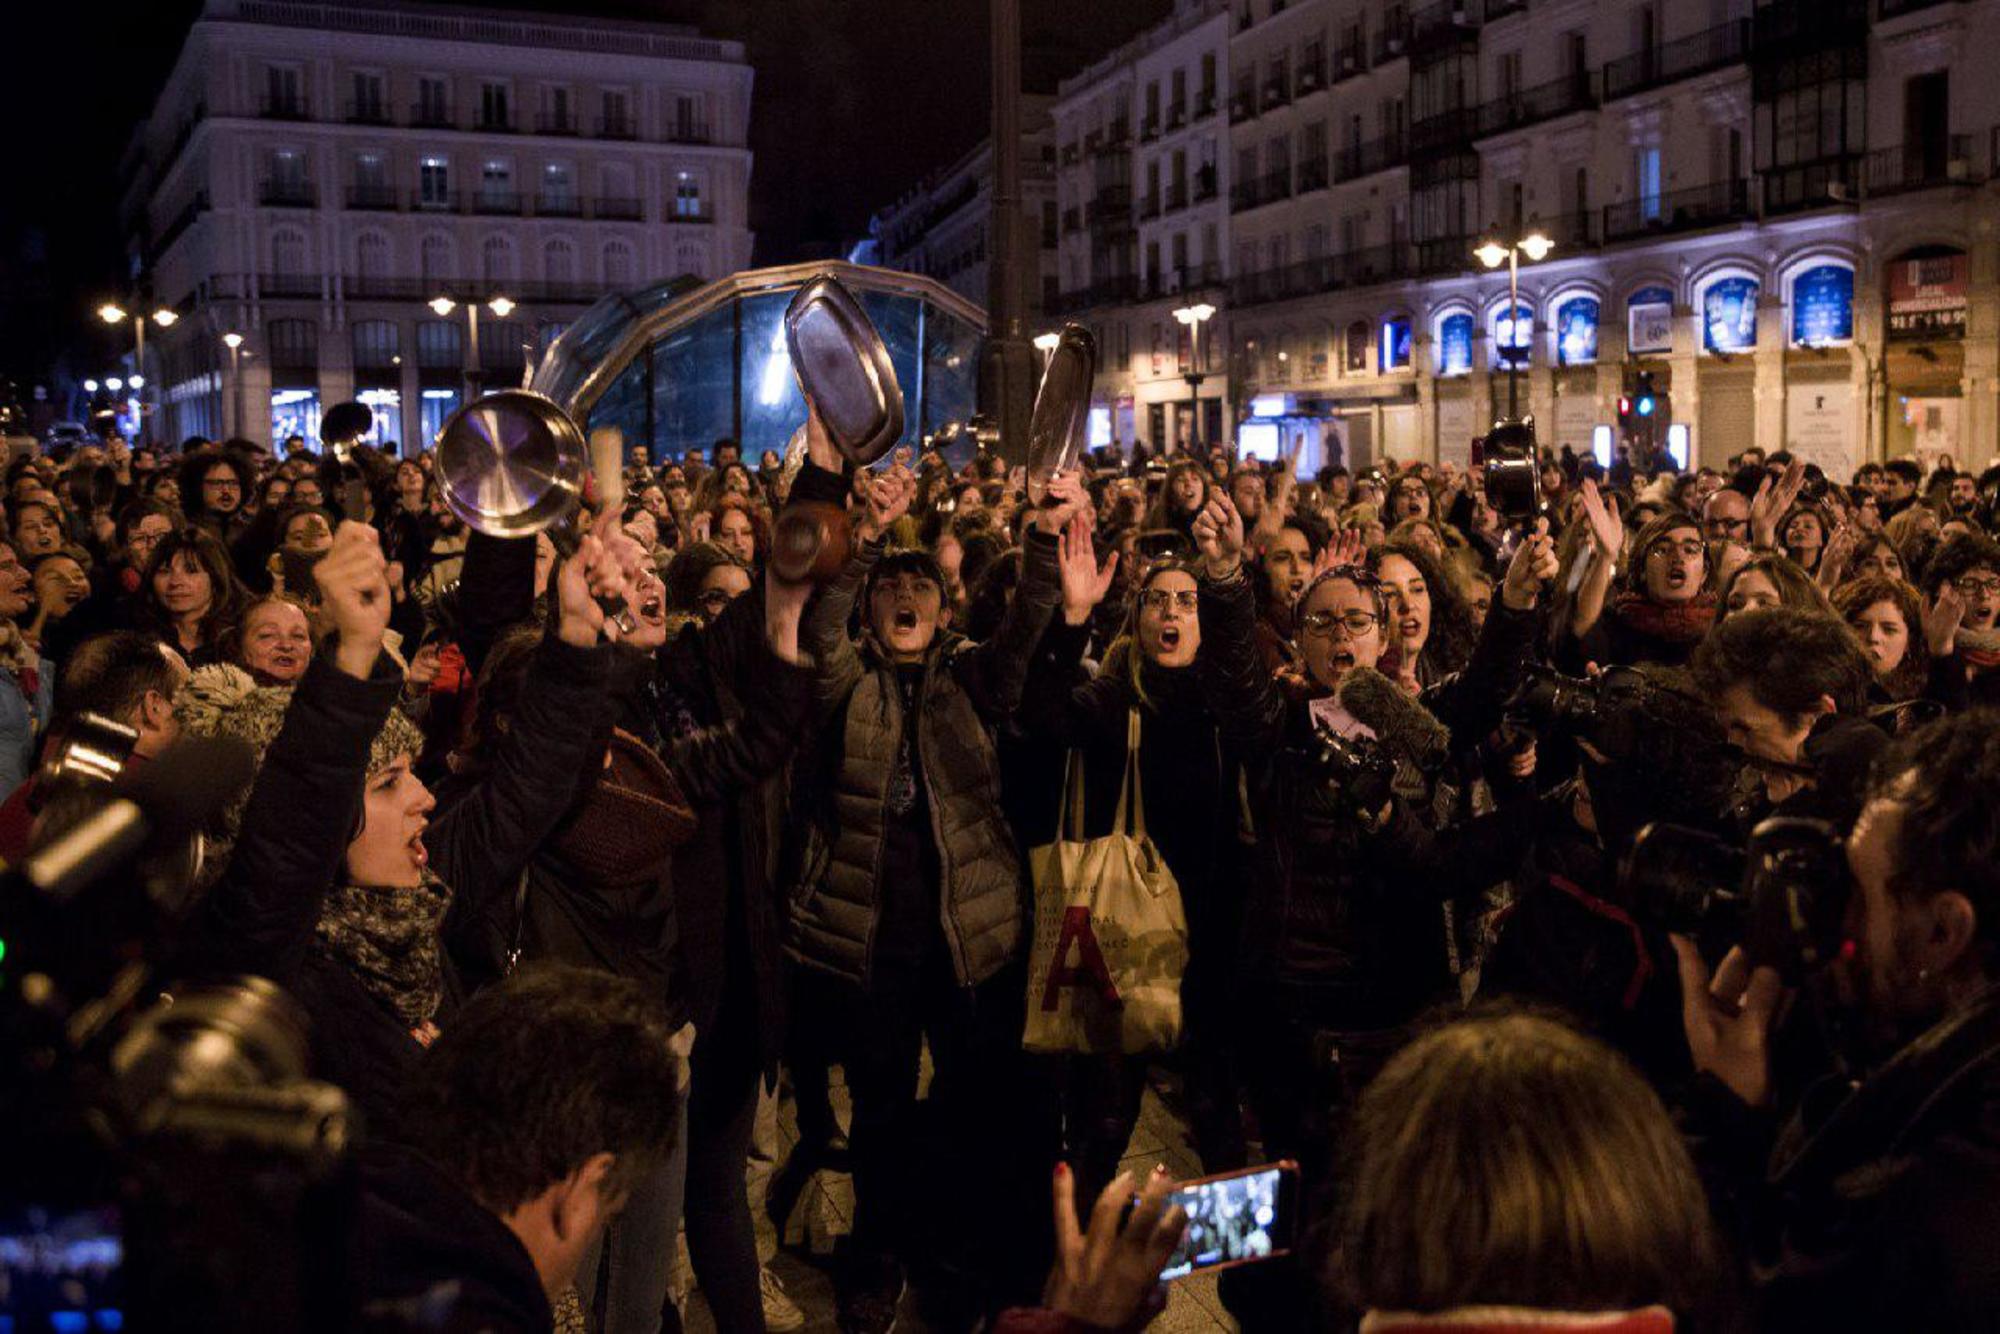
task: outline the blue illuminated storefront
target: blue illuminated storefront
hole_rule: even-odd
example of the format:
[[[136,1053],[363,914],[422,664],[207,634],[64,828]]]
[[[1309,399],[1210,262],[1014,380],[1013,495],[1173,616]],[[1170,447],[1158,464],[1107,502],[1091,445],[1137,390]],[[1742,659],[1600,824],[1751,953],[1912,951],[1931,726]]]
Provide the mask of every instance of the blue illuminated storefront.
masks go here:
[[[1600,303],[1595,297],[1577,296],[1563,302],[1556,308],[1555,317],[1558,362],[1564,367],[1594,363],[1597,355]]]
[[[1468,374],[1472,369],[1474,322],[1471,314],[1462,312],[1445,316],[1438,324],[1438,374],[1445,376]]]
[[[1843,264],[1822,264],[1798,273],[1792,284],[1792,341],[1798,346],[1815,347],[1851,341],[1853,334],[1854,273],[1852,269]]]

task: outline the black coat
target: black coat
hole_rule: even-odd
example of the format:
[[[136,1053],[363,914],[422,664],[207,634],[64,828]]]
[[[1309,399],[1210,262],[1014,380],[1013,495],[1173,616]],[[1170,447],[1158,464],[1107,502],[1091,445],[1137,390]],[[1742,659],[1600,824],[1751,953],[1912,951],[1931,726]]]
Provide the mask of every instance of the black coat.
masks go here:
[[[229,865],[206,898],[186,966],[195,974],[262,974],[292,992],[310,1016],[313,1074],[342,1086],[371,1122],[390,1124],[417,1042],[398,1016],[364,990],[345,966],[314,947],[314,931],[325,895],[343,876],[345,850],[357,828],[371,745],[401,689],[401,676],[384,655],[368,682],[349,677],[324,656],[316,659],[296,689],[282,729],[265,756]],[[608,648],[579,649],[550,638],[537,655],[512,728],[484,778],[451,807],[434,813],[424,839],[432,870],[454,893],[446,928],[460,914],[477,916],[492,898],[509,898],[520,866],[559,819],[587,751],[589,718],[601,709]]]
[[[1966,1011],[1931,1028],[1837,1102],[1807,1096],[1765,1160],[1765,1121],[1710,1078],[1700,1082],[1690,1116],[1699,1162],[1718,1180],[1754,1184],[1738,1193],[1732,1211],[1756,1262],[1758,1329],[1770,1331],[1870,1330],[1989,1331],[2000,1327],[2000,995],[1990,990]]]
[[[355,1328],[379,1334],[539,1334],[552,1328],[553,1313],[527,1249],[507,1226],[429,1159],[411,1149],[380,1144],[365,1146],[358,1155],[361,1193],[356,1222],[357,1285],[360,1315]]]

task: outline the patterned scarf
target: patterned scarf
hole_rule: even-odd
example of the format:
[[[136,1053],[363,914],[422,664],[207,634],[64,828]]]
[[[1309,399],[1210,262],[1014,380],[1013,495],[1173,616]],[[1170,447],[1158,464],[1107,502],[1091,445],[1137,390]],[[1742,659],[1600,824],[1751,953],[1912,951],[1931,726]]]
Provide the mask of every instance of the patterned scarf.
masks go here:
[[[1632,591],[1618,595],[1612,607],[1613,615],[1629,629],[1658,641],[1675,645],[1688,645],[1699,641],[1713,625],[1717,612],[1717,599],[1713,594],[1704,592],[1685,602],[1665,604],[1654,601],[1641,592]]]
[[[426,868],[421,885],[415,889],[339,885],[326,898],[315,932],[317,948],[352,974],[369,994],[389,1006],[413,1032],[433,1019],[443,994],[438,930],[452,897],[449,888]]]

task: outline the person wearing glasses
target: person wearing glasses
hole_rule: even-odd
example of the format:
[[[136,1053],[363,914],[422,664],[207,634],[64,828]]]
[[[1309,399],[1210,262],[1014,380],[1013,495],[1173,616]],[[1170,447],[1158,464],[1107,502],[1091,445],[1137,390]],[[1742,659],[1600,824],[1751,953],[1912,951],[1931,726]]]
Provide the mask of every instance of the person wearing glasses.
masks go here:
[[[1955,710],[2000,704],[2000,636],[1994,635],[1996,620],[2000,620],[2000,544],[1989,538],[1974,534],[1953,538],[1938,549],[1925,568],[1923,587],[1928,603],[1923,627],[1932,658],[1932,675],[1926,695]]]
[[[1148,567],[1099,671],[1091,677],[1083,665],[1094,613],[1118,571],[1119,557],[1111,552],[1100,570],[1091,536],[1085,532],[1062,552],[1063,604],[1044,637],[1024,690],[1021,722],[1029,739],[1047,743],[1046,763],[1065,762],[1070,748],[1081,754],[1085,825],[1075,836],[1095,838],[1112,832],[1123,781],[1130,715],[1139,718],[1138,768],[1147,830],[1179,887],[1188,923],[1189,960],[1181,987],[1185,1042],[1179,1055],[1197,1152],[1205,1172],[1228,1171],[1247,1162],[1234,1079],[1228,989],[1239,927],[1241,858],[1235,838],[1237,757],[1224,745],[1198,673],[1202,631],[1196,567],[1169,557]],[[1071,1060],[1063,1076],[1067,1160],[1076,1166],[1080,1191],[1089,1199],[1114,1175],[1137,1120],[1148,1062],[1115,1057]],[[1056,811],[1049,807],[1047,828],[1019,831],[1031,845],[1049,841]],[[1060,775],[1044,772],[1035,786],[1057,792]]]
[[[1201,676],[1223,740],[1246,760],[1247,808],[1256,817],[1256,864],[1245,890],[1240,967],[1232,992],[1239,1007],[1238,1048],[1268,1157],[1299,1157],[1310,1179],[1322,1179],[1339,1110],[1403,1039],[1417,1014],[1456,993],[1440,904],[1485,888],[1497,852],[1481,844],[1499,830],[1491,822],[1438,828],[1438,815],[1452,804],[1420,757],[1426,741],[1451,726],[1451,750],[1473,747],[1499,724],[1502,703],[1532,638],[1532,609],[1556,568],[1551,540],[1539,530],[1521,544],[1468,669],[1413,700],[1374,674],[1400,637],[1382,579],[1359,564],[1360,545],[1350,534],[1336,542],[1298,604],[1297,641],[1307,680],[1303,698],[1288,698],[1264,667],[1255,646],[1255,597],[1243,565],[1241,520],[1228,505],[1210,505],[1193,525],[1200,552]],[[1327,732],[1347,738],[1362,754],[1391,761],[1394,775],[1364,774],[1320,760]],[[1358,717],[1362,689],[1397,706],[1371,726]]]
[[[1717,606],[1709,548],[1702,530],[1684,515],[1665,514],[1646,524],[1628,544],[1623,527],[1598,498],[1593,483],[1585,482],[1580,500],[1590,535],[1589,562],[1569,617],[1569,639],[1561,656],[1567,669],[1576,670],[1588,661],[1604,666],[1651,663],[1684,666],[1716,618]],[[1613,578],[1621,554],[1626,558],[1622,577]]]
[[[665,581],[670,612],[706,625],[713,622],[734,599],[750,591],[752,584],[750,569],[733,551],[715,540],[692,543],[678,551],[666,566]]]

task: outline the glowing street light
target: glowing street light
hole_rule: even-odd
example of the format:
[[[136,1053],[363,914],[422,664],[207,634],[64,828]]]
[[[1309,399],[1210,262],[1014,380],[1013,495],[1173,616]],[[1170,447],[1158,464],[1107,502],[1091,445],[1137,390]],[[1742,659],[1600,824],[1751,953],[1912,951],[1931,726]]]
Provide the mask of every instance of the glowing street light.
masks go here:
[[[1034,347],[1045,354],[1052,353],[1060,343],[1060,335],[1055,332],[1045,332],[1035,337],[1032,341]]]
[[[1199,352],[1199,334],[1201,325],[1216,314],[1216,308],[1208,303],[1202,302],[1175,309],[1173,313],[1175,319],[1190,329],[1190,371],[1185,375],[1190,391],[1190,448],[1198,452],[1201,447],[1199,389],[1203,377]]]
[[[449,316],[456,307],[456,303],[450,296],[440,294],[428,303],[429,307],[440,317]]]
[[[99,382],[93,378],[88,378],[83,381],[83,386],[87,394],[95,395],[100,387]]]
[[[243,396],[240,363],[241,348],[245,340],[243,335],[233,330],[222,334],[222,339],[230,355],[230,370],[232,389],[232,401],[234,422],[232,434],[239,437],[244,434],[243,417]]]
[[[1554,241],[1538,231],[1532,231],[1510,243],[1489,239],[1474,250],[1473,255],[1488,269],[1496,269],[1504,262],[1509,268],[1509,301],[1506,318],[1509,345],[1507,349],[1509,420],[1518,420],[1517,378],[1521,337],[1518,328],[1518,265],[1523,254],[1532,263],[1546,258],[1554,248]]]
[[[497,295],[488,300],[487,307],[495,317],[504,319],[510,315],[516,307],[512,300],[503,295]]]
[[[141,389],[145,383],[145,379],[141,375],[135,374],[127,378],[126,383],[128,387],[134,390]]]
[[[107,388],[114,393],[119,392],[123,389],[124,383],[120,377],[109,377],[105,382]]]
[[[127,313],[120,307],[114,303],[107,303],[99,307],[96,313],[105,323],[114,325],[122,323],[127,317]]]

